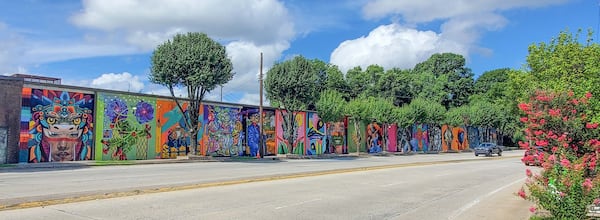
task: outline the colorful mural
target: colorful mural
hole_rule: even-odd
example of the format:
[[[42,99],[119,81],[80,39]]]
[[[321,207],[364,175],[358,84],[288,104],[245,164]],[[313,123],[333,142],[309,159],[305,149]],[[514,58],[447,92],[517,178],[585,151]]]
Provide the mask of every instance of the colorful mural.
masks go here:
[[[244,155],[245,149],[243,142],[245,137],[241,109],[241,107],[228,107],[208,105],[204,105],[204,118],[203,123],[204,131],[201,143],[205,155],[216,156],[235,156]],[[258,149],[258,145],[256,145],[256,150]]]
[[[278,154],[289,154],[287,153],[302,155],[306,154],[305,148],[306,144],[306,112],[298,112],[294,114],[295,116],[293,123],[294,129],[293,138],[292,136],[293,143],[291,144],[289,143],[288,138],[289,135],[287,131],[288,124],[285,120],[288,118],[283,116],[288,113],[284,110],[276,110],[276,125],[277,151]]]
[[[98,108],[105,114],[97,114],[95,119],[99,122],[98,127],[102,132],[98,132],[96,137],[96,146],[103,146],[96,149],[96,160],[132,160],[151,159],[157,157],[155,146],[156,120],[156,100],[152,98],[118,94],[102,93],[98,93]]]
[[[397,130],[398,148],[397,152],[408,153],[412,152],[411,140],[412,134],[411,129],[407,128],[398,128]]]
[[[398,148],[397,132],[398,128],[396,124],[392,124],[387,126],[387,151],[390,152],[399,152],[400,150]]]
[[[481,143],[480,138],[481,134],[480,136],[479,130],[481,130],[476,127],[470,126],[468,126],[467,129],[469,144],[469,148],[473,149],[479,145]]]
[[[331,144],[330,144],[332,148],[334,148],[329,151],[330,152],[337,154],[347,154],[348,152],[347,143],[346,126],[347,120],[345,120],[346,122],[336,122],[328,123],[328,127],[327,130],[330,134]]]
[[[383,130],[382,125],[376,122],[371,122],[373,123],[368,124],[366,130],[366,135],[367,151],[370,153],[378,153],[382,151],[383,137]]]
[[[157,101],[157,109],[156,107],[157,115],[157,141],[160,145],[160,147],[155,149],[156,158],[175,158],[178,156],[186,156],[189,152],[190,138],[186,130],[185,120],[181,111],[177,106],[176,102],[169,100],[158,100]],[[187,103],[183,103],[182,108],[187,109]],[[202,133],[202,130],[199,131],[199,137]],[[202,107],[200,111],[202,113]]]
[[[414,125],[413,125],[411,142],[412,150],[413,151],[421,151],[425,152],[429,151],[429,145],[428,126],[425,124],[416,124]]]
[[[318,114],[314,112],[310,112],[306,115],[308,115],[307,132],[306,134],[308,141],[307,155],[316,155],[325,153],[327,149],[326,148],[327,145],[326,127],[324,123],[318,115]]]
[[[440,127],[436,126],[433,126],[429,127],[429,138],[431,147],[430,151],[438,152],[442,151],[442,132]]]
[[[58,161],[91,160],[93,152],[93,132],[94,126],[93,119],[95,99],[93,94],[86,94],[78,92],[63,91],[23,88],[22,93],[23,100],[22,105],[20,149],[20,154],[19,161],[32,163]]]
[[[442,125],[442,147],[443,151],[461,151],[469,149],[469,144],[467,132],[463,127],[454,127],[446,125]]]
[[[264,110],[263,108],[263,131],[262,135],[264,148],[266,150],[265,155],[265,156],[276,155],[277,153],[276,133],[276,126],[275,111],[271,110]]]

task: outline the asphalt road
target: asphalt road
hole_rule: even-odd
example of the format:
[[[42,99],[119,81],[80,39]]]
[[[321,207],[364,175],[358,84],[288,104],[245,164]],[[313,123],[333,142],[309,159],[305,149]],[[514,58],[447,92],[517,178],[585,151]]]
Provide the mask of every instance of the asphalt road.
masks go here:
[[[0,219],[527,219],[529,203],[513,195],[521,187],[524,180],[524,167],[516,156],[521,155],[523,151],[505,152],[505,159],[478,157],[468,153],[364,158],[349,160],[293,160],[282,162],[197,163],[102,167],[67,170],[30,170],[16,169],[0,173],[0,204],[8,205],[29,204],[34,201],[61,200],[67,203],[69,198],[85,197],[94,198],[105,193],[142,191],[141,195],[96,200],[5,211],[0,212]],[[143,193],[145,189],[175,189],[157,193]]]

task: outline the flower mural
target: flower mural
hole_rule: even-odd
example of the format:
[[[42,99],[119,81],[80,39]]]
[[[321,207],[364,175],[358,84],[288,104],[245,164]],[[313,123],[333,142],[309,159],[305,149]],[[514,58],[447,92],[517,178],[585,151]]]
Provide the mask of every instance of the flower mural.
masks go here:
[[[154,119],[154,107],[150,103],[143,101],[139,101],[135,104],[128,105],[127,101],[115,96],[109,99],[105,98],[108,101],[105,106],[105,130],[101,142],[103,146],[102,153],[105,155],[110,155],[110,159],[117,160],[128,160],[128,153],[135,150],[135,159],[147,159],[148,143],[152,136],[152,127],[149,123]],[[127,117],[131,113],[136,117]],[[130,111],[130,106],[134,106]]]

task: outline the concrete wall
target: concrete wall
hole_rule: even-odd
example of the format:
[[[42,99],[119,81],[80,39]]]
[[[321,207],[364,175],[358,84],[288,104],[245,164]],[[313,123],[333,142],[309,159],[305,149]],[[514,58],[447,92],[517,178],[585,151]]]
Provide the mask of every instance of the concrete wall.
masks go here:
[[[18,152],[20,132],[21,102],[22,101],[21,92],[23,85],[23,80],[9,77],[0,76],[0,128],[6,131],[6,135],[4,138],[0,138],[0,141],[4,141],[4,143],[0,143],[0,164],[10,163],[14,163],[18,162]]]

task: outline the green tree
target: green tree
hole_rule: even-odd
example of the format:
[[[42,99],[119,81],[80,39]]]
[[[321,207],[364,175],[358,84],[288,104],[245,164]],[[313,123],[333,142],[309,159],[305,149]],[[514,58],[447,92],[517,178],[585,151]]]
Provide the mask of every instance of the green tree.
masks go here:
[[[451,107],[455,107],[468,104],[468,98],[473,92],[473,87],[474,81],[472,72],[469,68],[465,67],[466,61],[462,55],[450,53],[444,53],[440,54],[434,54],[427,60],[421,63],[417,64],[413,70],[413,74],[424,74],[429,73],[434,75],[438,79],[443,76],[447,77],[444,86],[442,100],[442,104],[448,109]]]
[[[321,93],[319,100],[316,105],[319,116],[323,121],[328,122],[337,122],[342,120],[345,114],[344,106],[347,103],[344,98],[342,94],[334,89],[328,89]]]
[[[348,94],[348,95],[350,99],[354,99],[367,90],[367,85],[366,81],[369,77],[367,76],[365,72],[363,72],[360,66],[357,66],[352,69],[348,70],[346,74],[346,81],[349,89]]]
[[[351,120],[354,126],[355,134],[352,135],[352,140],[356,143],[357,149],[357,155],[360,148],[360,144],[362,140],[362,137],[360,129],[360,124],[358,123],[365,122],[370,117],[369,114],[370,104],[368,100],[368,97],[363,94],[349,101],[347,105],[345,105],[345,111],[346,115],[350,116],[350,120]]]
[[[542,89],[556,91],[560,92],[573,91],[576,96],[580,96],[590,92],[595,96],[600,95],[600,62],[600,44],[594,43],[592,38],[593,34],[591,30],[588,33],[585,43],[580,42],[580,35],[582,31],[580,29],[575,36],[567,31],[560,32],[558,36],[554,38],[548,43],[542,43],[530,45],[528,49],[527,63],[532,80],[530,83],[534,83],[537,89]],[[591,98],[590,103],[589,115],[595,121],[600,121],[600,101],[596,98]],[[527,91],[529,92],[521,98],[524,100],[533,91]]]
[[[267,98],[273,102],[279,104],[279,107],[283,107],[286,111],[283,116],[284,120],[287,125],[288,141],[292,145],[293,141],[294,128],[293,123],[297,112],[307,109],[309,103],[314,103],[314,100],[318,100],[317,86],[318,74],[312,62],[301,56],[297,56],[290,60],[275,64],[267,73],[265,84]],[[291,146],[291,153],[295,146]]]
[[[203,33],[189,33],[185,34],[177,34],[173,38],[160,45],[154,50],[151,60],[151,73],[149,77],[151,82],[165,86],[169,89],[172,99],[176,102],[179,109],[185,118],[186,130],[189,134],[191,138],[190,154],[196,154],[197,142],[197,137],[199,130],[199,112],[202,101],[206,93],[216,88],[216,86],[225,84],[233,78],[232,65],[230,60],[227,56],[225,47],[213,40]],[[181,101],[175,96],[174,87],[184,87],[187,91],[188,104],[187,111],[183,109]]]
[[[395,106],[401,106],[404,104],[410,103],[412,99],[410,83],[412,82],[411,77],[411,72],[408,70],[401,70],[397,68],[392,68],[384,73],[378,80],[375,86],[376,92],[380,98],[392,99]]]

